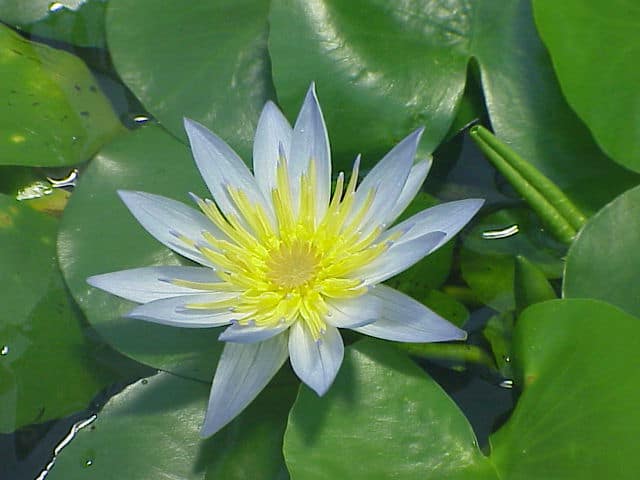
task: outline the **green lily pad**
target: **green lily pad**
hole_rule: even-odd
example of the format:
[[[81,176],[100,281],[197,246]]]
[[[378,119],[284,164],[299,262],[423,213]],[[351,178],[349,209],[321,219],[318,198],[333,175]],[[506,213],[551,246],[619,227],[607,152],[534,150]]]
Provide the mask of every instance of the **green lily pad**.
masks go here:
[[[637,177],[610,162],[600,151],[585,128],[563,98],[548,57],[535,29],[530,4],[528,0],[477,2],[454,0],[443,3],[424,0],[409,2],[391,2],[322,0],[311,3],[304,0],[274,0],[271,5],[269,43],[276,92],[287,114],[294,115],[311,78],[316,81],[332,140],[332,147],[338,158],[347,163],[360,150],[365,161],[372,162],[415,127],[427,125],[422,144],[425,151],[432,151],[445,136],[456,114],[465,84],[466,72],[471,57],[477,61],[490,120],[499,138],[509,143],[519,154],[528,159],[563,189],[571,188],[572,199],[583,207],[595,208],[637,182]]]
[[[234,0],[193,2],[186,8],[176,8],[175,2],[168,0],[110,0],[107,14],[107,37],[114,64],[122,79],[159,122],[181,140],[186,141],[183,125],[183,117],[188,117],[199,121],[214,131],[236,149],[243,159],[249,160],[254,131],[259,114],[266,100],[273,97],[267,48],[267,13],[269,1],[263,0]]]
[[[403,354],[379,341],[365,340],[346,349],[344,362],[333,386],[324,397],[319,397],[308,388],[302,388],[291,412],[285,436],[284,451],[286,461],[293,480],[343,478],[353,480],[377,478],[411,479],[454,478],[494,479],[490,464],[478,448],[476,439],[470,425],[454,403],[437,384]]]
[[[80,431],[75,439],[60,454],[48,478],[70,480],[84,478],[88,475],[95,479],[132,478],[139,479],[178,478],[186,480],[201,480],[207,478],[221,478],[232,480],[251,478],[282,479],[285,469],[280,446],[288,410],[293,400],[297,386],[294,382],[287,385],[272,385],[262,392],[246,411],[212,438],[203,441],[198,434],[205,411],[209,389],[206,384],[165,373],[159,374],[131,385],[110,400],[93,423]]]
[[[65,0],[53,2],[49,0],[0,0],[0,20],[21,30],[42,38],[65,42],[82,47],[106,47],[104,22],[107,0]]]
[[[81,60],[66,52],[26,40],[8,28],[0,25],[0,87],[4,100],[0,106],[0,165],[52,166],[71,165],[88,160],[103,144],[122,131],[122,127],[114,113],[108,100],[101,92],[90,72]]]
[[[560,2],[549,0],[536,0],[533,2],[536,24],[541,36],[550,53],[563,92],[569,103],[590,129],[601,148],[617,162],[636,171],[640,171],[640,130],[637,126],[640,115],[640,97],[637,86],[640,82],[640,73],[635,62],[640,54],[640,37],[637,32],[640,19],[640,10],[637,0],[615,0],[611,2],[603,2],[596,0],[571,0]]]
[[[92,0],[61,0],[56,2],[52,2],[48,0],[30,0],[27,2],[20,0],[0,0],[0,19],[5,23],[16,26],[27,25],[41,20],[62,7],[73,10],[77,9],[86,2]]]
[[[513,366],[524,389],[509,420],[491,438],[491,454],[487,458],[479,451],[471,427],[452,401],[425,373],[394,349],[377,341],[360,342],[347,349],[344,363],[333,387],[325,397],[318,397],[308,389],[302,388],[291,412],[285,436],[284,453],[293,480],[306,480],[330,478],[368,479],[372,478],[417,479],[496,479],[510,480],[607,478],[634,479],[640,465],[635,454],[635,440],[640,429],[640,415],[636,407],[640,397],[640,359],[636,354],[640,345],[640,327],[637,319],[610,305],[596,300],[553,300],[535,305],[524,311],[517,323],[514,335]]]
[[[223,344],[216,339],[221,329],[191,329],[171,327],[138,320],[121,318],[134,304],[93,288],[86,283],[86,278],[92,275],[125,269],[155,265],[175,265],[188,262],[158,242],[146,232],[124,205],[116,193],[118,189],[140,190],[175,198],[189,204],[188,191],[207,197],[206,189],[195,166],[188,148],[157,126],[147,126],[126,135],[108,145],[96,156],[83,174],[63,216],[58,242],[60,263],[69,288],[88,319],[105,341],[124,354],[153,367],[205,381],[210,381]]]
[[[638,273],[640,269],[640,256],[637,251],[640,240],[640,185],[622,194],[597,213],[583,228],[569,250],[567,258],[563,287],[564,297],[585,298],[597,298],[613,304],[640,318],[640,297],[638,293]]]
[[[6,195],[0,195],[0,265],[0,283],[3,287],[2,316],[4,324],[20,324],[45,294],[49,285],[55,261],[55,246],[54,237],[58,223],[55,219],[27,208]]]
[[[514,276],[515,256],[521,255],[543,272],[546,278],[561,278],[563,265],[562,258],[566,248],[554,240],[545,232],[535,214],[526,208],[511,208],[497,211],[482,218],[464,235],[460,259],[462,275],[473,291],[484,303],[501,312],[515,309]]]
[[[524,311],[517,323],[513,346],[514,367],[520,374],[520,382],[524,390],[510,419],[491,439],[492,449],[491,459],[503,479],[569,479],[600,478],[635,479],[640,465],[636,450],[636,441],[640,426],[640,414],[636,406],[640,400],[640,359],[637,354],[640,344],[640,324],[637,319],[610,305],[598,300],[552,300],[535,305]]]
[[[85,408],[99,391],[120,378],[107,365],[103,365],[93,357],[93,345],[83,334],[82,318],[66,290],[55,259],[55,236],[58,223],[55,219],[32,210],[1,194],[0,200],[0,282],[3,286],[0,298],[3,308],[0,318],[0,384],[0,432],[7,433],[23,426],[62,417]]]

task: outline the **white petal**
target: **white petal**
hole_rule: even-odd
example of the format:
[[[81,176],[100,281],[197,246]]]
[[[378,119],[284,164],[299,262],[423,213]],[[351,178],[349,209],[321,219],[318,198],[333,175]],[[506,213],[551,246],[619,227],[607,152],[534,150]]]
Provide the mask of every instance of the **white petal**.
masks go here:
[[[325,299],[330,310],[326,317],[326,321],[336,327],[341,328],[353,328],[362,326],[373,322],[380,318],[382,306],[378,297],[367,294],[358,297],[347,299]]]
[[[375,322],[362,327],[354,328],[354,330],[364,334],[388,340],[404,342],[434,342],[466,339],[466,332],[460,329],[435,313],[416,300],[396,290],[384,285],[378,285],[370,290],[370,294],[378,297],[382,302],[383,307],[380,319]]]
[[[238,318],[238,314],[231,311],[227,308],[221,309],[188,309],[185,305],[231,299],[239,294],[232,292],[219,292],[214,293],[174,297],[157,300],[138,306],[124,316],[128,318],[133,318],[166,325],[189,328],[206,328],[226,325]]]
[[[314,163],[316,175],[316,219],[322,218],[328,205],[331,186],[331,163],[329,142],[325,124],[315,91],[315,85],[311,84],[294,126],[288,162],[290,180],[294,205],[298,206],[300,179],[308,170],[310,162]]]
[[[190,143],[192,152],[198,168],[216,203],[225,214],[236,214],[241,220],[243,216],[236,207],[228,195],[227,186],[233,187],[244,192],[254,205],[260,204],[273,222],[273,212],[271,202],[266,201],[253,176],[247,167],[237,154],[222,140],[198,122],[185,118],[184,124]]]
[[[220,358],[213,381],[205,419],[201,432],[201,437],[207,437],[213,435],[237,416],[240,412],[246,408],[267,384],[280,368],[288,356],[287,337],[286,333],[265,341],[251,344],[241,344],[227,343]]]
[[[118,190],[118,194],[134,216],[145,229],[159,241],[179,254],[206,266],[214,266],[198,250],[180,241],[172,232],[176,232],[194,241],[198,241],[202,238],[201,231],[207,231],[219,238],[224,238],[223,234],[200,212],[180,202],[158,195],[143,192]]]
[[[315,340],[302,321],[297,321],[290,327],[289,346],[289,352],[292,367],[300,379],[320,396],[326,392],[333,382],[343,360],[344,346],[339,331],[331,325],[327,324],[325,332],[319,340]]]
[[[393,208],[389,213],[385,223],[391,223],[404,211],[414,198],[420,189],[427,176],[432,164],[431,159],[418,162],[412,167],[406,182]]]
[[[266,340],[280,333],[288,328],[287,324],[283,323],[271,328],[259,327],[252,325],[243,326],[236,323],[230,326],[218,337],[220,341],[240,343],[252,343]]]
[[[144,303],[170,297],[193,294],[206,293],[203,291],[173,284],[168,281],[174,279],[202,282],[215,282],[220,280],[211,268],[171,266],[145,267],[125,270],[88,277],[86,282],[94,287],[98,288],[125,299],[140,303]]]
[[[266,199],[271,199],[271,190],[277,186],[277,167],[279,159],[280,144],[287,155],[289,151],[291,142],[292,129],[287,120],[275,104],[269,101],[263,109],[256,130],[253,148],[253,168],[256,181]]]
[[[387,279],[407,269],[429,254],[437,247],[441,244],[442,240],[445,236],[445,232],[431,232],[407,242],[401,244],[395,243],[386,251],[370,263],[357,270],[350,275],[355,278],[359,278],[369,285],[374,285]]]
[[[408,177],[421,136],[424,129],[420,128],[405,138],[383,157],[369,173],[358,187],[355,194],[354,204],[351,210],[350,218],[354,217],[366,202],[370,191],[375,193],[372,203],[358,228],[365,235],[381,224],[386,224],[390,214],[396,204]]]
[[[466,199],[464,200],[456,201],[440,204],[425,210],[413,216],[397,225],[386,232],[385,238],[393,234],[398,231],[404,231],[403,235],[396,241],[396,244],[404,244],[424,235],[429,232],[437,231],[444,232],[445,236],[435,248],[438,248],[449,240],[463,228],[479,210],[485,201],[481,199]]]

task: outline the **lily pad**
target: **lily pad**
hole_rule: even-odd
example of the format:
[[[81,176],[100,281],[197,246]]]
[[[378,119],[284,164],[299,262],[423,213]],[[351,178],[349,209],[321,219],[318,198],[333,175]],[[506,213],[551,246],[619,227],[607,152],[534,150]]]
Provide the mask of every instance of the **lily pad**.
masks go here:
[[[5,99],[0,105],[0,165],[52,166],[71,165],[88,160],[103,144],[122,131],[122,127],[114,113],[108,100],[101,92],[94,78],[80,59],[66,52],[26,40],[7,27],[0,25],[0,89]]]
[[[3,309],[0,320],[0,402],[4,406],[0,411],[0,432],[6,433],[27,425],[62,417],[85,408],[98,392],[119,378],[108,366],[100,364],[93,356],[93,345],[83,334],[82,318],[66,290],[55,259],[55,236],[58,223],[55,219],[32,210],[3,195],[0,199],[0,278],[3,289],[2,301]]]
[[[600,478],[635,479],[640,465],[635,446],[640,426],[640,414],[636,406],[640,400],[640,359],[637,354],[640,344],[640,322],[635,318],[612,306],[598,300],[552,300],[535,305],[524,311],[517,323],[513,346],[514,369],[520,372],[520,383],[524,390],[510,419],[491,439],[492,449],[491,459],[503,479],[535,479],[548,478],[569,479]]]
[[[177,8],[173,0],[110,0],[107,14],[107,39],[114,64],[121,78],[159,122],[181,140],[187,142],[181,121],[185,116],[201,122],[226,140],[245,160],[249,160],[254,131],[261,110],[267,99],[274,97],[270,76],[270,64],[267,52],[267,0],[236,0],[192,2],[188,8]]]
[[[104,15],[106,10],[107,0],[65,0],[53,2],[49,0],[31,0],[27,1],[15,0],[0,0],[0,20],[15,27],[19,30],[27,32],[38,37],[69,43],[81,47],[105,47]]]
[[[637,319],[610,305],[596,300],[554,300],[535,305],[524,311],[515,326],[513,364],[523,391],[509,420],[490,438],[491,454],[487,458],[479,451],[471,427],[452,401],[435,382],[399,352],[376,341],[359,342],[347,349],[344,363],[333,387],[325,397],[319,398],[308,389],[302,388],[292,410],[285,435],[284,454],[293,480],[308,480],[330,478],[368,479],[372,478],[417,479],[496,479],[510,480],[607,478],[634,479],[640,463],[635,452],[635,440],[640,430],[640,415],[636,407],[640,397],[640,359],[636,354],[640,345],[640,325]]]
[[[564,297],[585,298],[597,298],[613,304],[640,318],[640,297],[638,293],[638,273],[640,269],[640,256],[637,251],[640,240],[640,185],[622,194],[597,213],[584,227],[569,250],[566,264],[563,287]]]
[[[205,381],[210,381],[223,344],[216,339],[221,329],[189,329],[172,327],[120,317],[135,305],[93,288],[86,283],[86,278],[92,275],[125,269],[156,265],[176,265],[189,262],[166,248],[147,233],[126,208],[116,193],[118,189],[140,190],[175,198],[189,204],[188,191],[207,197],[206,189],[194,164],[188,148],[157,126],[147,126],[122,137],[105,147],[93,160],[82,176],[63,216],[58,242],[60,263],[69,288],[90,322],[107,342],[122,353],[153,367]]]
[[[291,412],[285,436],[284,451],[286,461],[293,480],[340,478],[355,480],[376,478],[413,479],[496,479],[491,466],[478,447],[476,438],[469,423],[446,393],[414,363],[392,347],[377,341],[365,340],[346,349],[344,362],[333,386],[324,397],[319,397],[307,388],[302,388]]]
[[[422,141],[424,151],[432,151],[444,137],[455,117],[465,84],[466,72],[471,57],[477,62],[490,120],[497,135],[563,189],[570,189],[571,198],[586,210],[593,210],[637,182],[637,177],[609,161],[600,151],[587,130],[566,103],[557,83],[550,60],[536,32],[529,0],[478,2],[454,0],[445,3],[422,0],[411,2],[391,2],[322,0],[311,3],[304,0],[274,0],[271,5],[269,43],[275,87],[286,113],[294,113],[311,78],[316,81],[330,132],[334,131],[332,146],[336,156],[346,162],[361,150],[366,161],[371,162],[419,124],[428,126]]]
[[[617,162],[636,171],[640,171],[640,129],[637,124],[640,113],[640,97],[637,86],[640,82],[640,73],[635,62],[640,54],[640,37],[637,32],[640,19],[640,7],[636,0],[615,0],[611,2],[603,2],[596,0],[569,0],[561,2],[550,0],[536,0],[533,2],[536,24],[541,36],[550,53],[562,90],[570,105],[588,126],[601,148]]]
[[[0,265],[0,284],[11,289],[11,293],[5,292],[2,308],[3,325],[22,322],[45,294],[49,285],[55,261],[55,234],[58,223],[55,219],[27,208],[6,195],[0,195]]]
[[[131,478],[139,479],[176,478],[191,480],[210,478],[222,478],[232,480],[255,478],[283,479],[287,477],[280,447],[287,413],[295,394],[297,384],[281,384],[268,387],[245,412],[211,439],[203,440],[198,436],[206,407],[209,385],[165,373],[159,374],[135,383],[111,399],[91,425],[81,430],[73,441],[60,454],[48,478],[70,480],[84,478],[88,475],[96,479]]]

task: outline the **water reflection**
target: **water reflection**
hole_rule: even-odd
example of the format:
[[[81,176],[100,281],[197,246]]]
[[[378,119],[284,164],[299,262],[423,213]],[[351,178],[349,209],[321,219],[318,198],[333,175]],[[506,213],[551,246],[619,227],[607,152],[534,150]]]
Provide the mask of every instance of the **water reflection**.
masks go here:
[[[69,432],[54,449],[53,456],[51,460],[40,474],[35,480],[44,480],[47,476],[56,462],[57,457],[60,453],[75,437],[79,431],[92,423],[97,419],[97,415],[93,414],[88,418],[77,422],[73,424]],[[91,459],[86,461],[85,466],[90,466],[92,463]]]
[[[514,224],[506,228],[498,230],[494,230],[482,232],[482,239],[498,239],[507,238],[516,235],[520,230],[518,224]]]
[[[63,4],[59,2],[53,2],[49,5],[48,10],[51,12],[55,12],[65,8]]]

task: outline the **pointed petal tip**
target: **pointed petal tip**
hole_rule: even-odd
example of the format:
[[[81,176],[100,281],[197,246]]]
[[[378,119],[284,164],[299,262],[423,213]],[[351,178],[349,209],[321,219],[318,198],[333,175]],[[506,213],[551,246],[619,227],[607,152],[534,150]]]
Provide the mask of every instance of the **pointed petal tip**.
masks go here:
[[[217,433],[229,423],[234,419],[232,418],[219,418],[213,417],[212,419],[207,411],[207,415],[199,433],[200,437],[204,439],[211,437]]]

